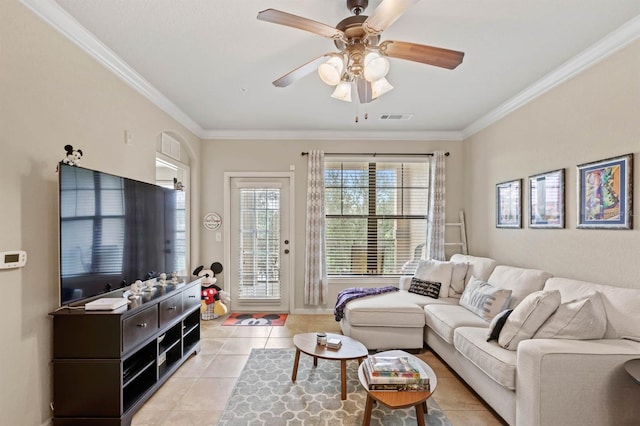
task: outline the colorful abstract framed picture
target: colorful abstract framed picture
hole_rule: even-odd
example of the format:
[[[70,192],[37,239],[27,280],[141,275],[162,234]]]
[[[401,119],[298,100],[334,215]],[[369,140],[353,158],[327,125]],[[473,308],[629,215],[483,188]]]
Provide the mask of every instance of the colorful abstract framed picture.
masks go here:
[[[529,228],[557,228],[561,229],[565,227],[565,174],[564,169],[561,169],[531,176],[529,178]]]
[[[521,200],[521,189],[522,179],[519,179],[496,184],[496,227],[501,228],[521,228],[522,224],[521,215],[522,215]]]
[[[591,229],[632,229],[632,171],[633,153],[577,166],[578,210],[578,228]]]

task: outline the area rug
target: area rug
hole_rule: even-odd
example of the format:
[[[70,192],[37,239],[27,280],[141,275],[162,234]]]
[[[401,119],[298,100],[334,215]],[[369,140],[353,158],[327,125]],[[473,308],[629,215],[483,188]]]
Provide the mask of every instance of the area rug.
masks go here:
[[[288,314],[260,313],[254,314],[236,313],[232,313],[225,320],[222,325],[225,326],[284,326]]]
[[[358,364],[356,360],[347,362],[347,400],[341,401],[340,378],[340,362],[320,359],[317,367],[313,369],[313,357],[301,354],[296,383],[292,383],[291,376],[295,349],[253,349],[218,422],[219,426],[272,425],[301,425],[308,426],[361,425],[366,401],[366,392],[361,386],[357,377]],[[376,403],[372,413],[371,425],[416,425],[415,408],[393,410]],[[428,413],[425,417],[425,424],[433,426],[452,426],[432,397],[428,401]]]

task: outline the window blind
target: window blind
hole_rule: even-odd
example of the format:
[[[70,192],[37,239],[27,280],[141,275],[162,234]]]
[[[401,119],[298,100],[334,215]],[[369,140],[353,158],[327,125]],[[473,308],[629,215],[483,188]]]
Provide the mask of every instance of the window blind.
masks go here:
[[[429,163],[425,161],[385,161],[371,158],[349,161],[325,161],[325,198],[327,269],[329,275],[395,275],[412,273],[410,261],[421,258],[426,238],[429,178]]]

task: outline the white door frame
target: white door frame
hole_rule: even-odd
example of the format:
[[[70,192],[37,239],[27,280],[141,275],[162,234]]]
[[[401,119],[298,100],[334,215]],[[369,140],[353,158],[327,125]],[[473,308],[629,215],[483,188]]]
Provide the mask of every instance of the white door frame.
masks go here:
[[[231,178],[284,178],[289,179],[289,226],[288,233],[290,242],[289,247],[290,251],[289,268],[289,307],[288,309],[291,314],[295,305],[294,293],[295,273],[295,215],[295,172],[224,172],[224,203],[223,216],[227,222],[227,226],[223,226],[224,248],[224,264],[231,265],[231,231],[229,226],[231,213]],[[225,280],[224,285],[225,291],[231,293],[230,280]]]

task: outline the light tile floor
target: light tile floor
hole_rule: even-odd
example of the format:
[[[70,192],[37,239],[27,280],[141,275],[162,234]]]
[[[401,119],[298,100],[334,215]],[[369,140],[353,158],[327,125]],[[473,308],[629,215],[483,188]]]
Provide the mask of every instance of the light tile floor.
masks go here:
[[[237,378],[240,374],[252,348],[294,348],[292,336],[299,333],[322,331],[340,333],[339,325],[331,315],[289,315],[284,326],[222,326],[223,318],[201,322],[201,352],[187,361],[156,393],[133,418],[132,426],[201,426],[216,425]],[[418,355],[433,368],[438,378],[438,386],[434,398],[454,426],[464,426],[505,425],[503,421],[496,415],[436,356],[427,349]]]

